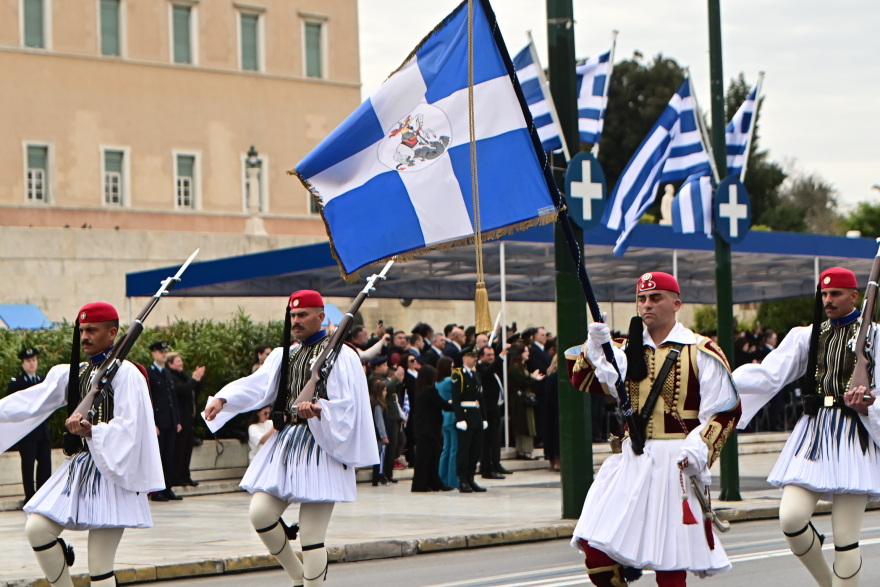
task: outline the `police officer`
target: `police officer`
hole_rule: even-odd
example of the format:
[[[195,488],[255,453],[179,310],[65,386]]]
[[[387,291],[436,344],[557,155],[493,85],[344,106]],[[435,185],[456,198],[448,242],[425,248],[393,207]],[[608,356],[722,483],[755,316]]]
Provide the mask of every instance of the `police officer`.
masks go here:
[[[482,388],[479,375],[476,370],[477,356],[476,350],[472,346],[463,348],[461,352],[462,367],[454,370],[452,376],[452,402],[455,413],[458,439],[458,448],[456,468],[459,479],[459,489],[461,493],[483,492],[487,490],[474,481],[477,464],[482,450],[483,431],[487,426],[485,409],[482,403]]]
[[[25,494],[25,501],[28,501],[50,476],[52,472],[51,461],[51,437],[47,419],[38,426],[18,443],[21,462],[22,481]],[[42,377],[37,372],[39,350],[33,347],[28,347],[18,352],[18,357],[21,361],[22,371],[9,381],[7,394],[11,394],[28,388],[42,381]],[[34,466],[36,462],[36,488],[34,482]]]
[[[178,500],[183,499],[174,493],[172,489],[174,469],[175,442],[177,434],[181,429],[180,418],[176,396],[174,389],[172,376],[166,367],[166,361],[170,348],[167,341],[157,341],[149,346],[154,362],[148,367],[149,383],[161,458],[166,487],[164,491],[153,494],[150,498],[154,501]]]

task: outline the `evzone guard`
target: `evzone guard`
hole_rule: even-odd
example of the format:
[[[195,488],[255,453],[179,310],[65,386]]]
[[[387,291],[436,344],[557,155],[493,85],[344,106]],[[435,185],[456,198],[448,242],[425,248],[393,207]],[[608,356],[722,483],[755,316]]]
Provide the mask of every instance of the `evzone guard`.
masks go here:
[[[739,400],[731,379],[728,363],[720,349],[710,340],[687,329],[675,319],[681,304],[678,280],[666,273],[655,272],[642,275],[636,286],[638,314],[631,325],[629,341],[613,340],[613,354],[638,418],[633,420],[641,429],[633,437],[645,439],[643,447],[635,448],[629,435],[623,440],[622,451],[606,460],[589,490],[571,545],[584,552],[588,575],[595,585],[618,587],[639,576],[642,569],[654,570],[660,587],[684,587],[688,570],[702,578],[728,570],[731,566],[708,518],[700,524],[690,507],[697,507],[694,485],[707,492],[710,481],[709,468],[719,455],[740,414]],[[598,322],[590,324],[586,344],[565,352],[571,381],[580,391],[617,396],[618,373],[606,358],[601,345],[612,342],[608,326]]]
[[[276,406],[274,417],[277,431],[257,454],[242,479],[241,486],[251,494],[250,521],[265,545],[286,571],[296,587],[320,585],[326,577],[328,559],[324,540],[335,502],[351,502],[356,500],[355,468],[371,466],[379,462],[366,381],[358,354],[345,344],[339,346],[332,369],[317,394],[301,401],[299,397],[313,375],[313,367],[332,341],[321,327],[324,316],[322,296],[316,291],[302,290],[292,294],[288,300],[284,345],[274,350],[255,373],[229,384],[208,401],[204,416],[211,430],[216,431],[235,414],[255,410],[272,404]],[[289,504],[299,503],[299,534],[302,546],[302,559],[288,542],[296,533],[280,519]],[[289,345],[291,328],[297,341],[293,348]]]
[[[864,319],[869,321],[871,316],[862,316],[856,306],[859,293],[855,275],[848,268],[832,267],[822,272],[817,286],[816,309],[813,326],[793,328],[774,351],[768,354],[761,363],[741,366],[732,374],[743,399],[743,418],[739,426],[745,426],[763,405],[786,385],[807,375],[807,384],[803,390],[804,409],[767,481],[783,490],[779,511],[781,528],[793,553],[822,587],[854,586],[858,584],[862,561],[859,546],[861,524],[867,502],[880,499],[880,429],[873,391],[863,386],[850,389],[854,373],[859,367],[869,372],[874,383],[880,375],[877,363],[869,365],[866,358],[857,356],[853,343]],[[831,501],[834,548],[834,563],[830,568],[822,553],[823,536],[819,534],[810,521],[819,500]],[[869,335],[869,343],[876,350],[880,341],[880,332],[875,327]],[[827,319],[822,321],[823,308]]]
[[[59,537],[63,530],[89,530],[88,568],[92,587],[116,585],[114,570],[115,553],[125,528],[150,528],[152,524],[147,493],[165,488],[146,376],[132,363],[122,360],[106,394],[89,422],[84,413],[72,413],[65,423],[75,442],[69,453],[73,453],[25,505],[24,510],[28,515],[24,533],[48,581],[55,587],[73,587],[69,569],[74,560],[72,549]],[[65,404],[74,406],[89,393],[93,377],[113,348],[119,324],[118,313],[111,304],[96,302],[81,307],[75,324],[71,365],[57,365],[48,372],[45,380],[0,401],[0,451],[4,450]],[[89,358],[80,364],[79,344]],[[69,380],[74,387],[68,392]]]

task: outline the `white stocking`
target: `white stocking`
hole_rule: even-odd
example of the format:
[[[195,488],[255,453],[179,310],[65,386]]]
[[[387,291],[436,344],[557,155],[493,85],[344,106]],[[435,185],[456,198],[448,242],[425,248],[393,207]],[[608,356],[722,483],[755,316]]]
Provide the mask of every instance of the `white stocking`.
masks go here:
[[[297,557],[287,537],[286,532],[279,520],[289,504],[282,500],[263,492],[255,492],[250,503],[249,515],[250,520],[259,537],[272,555],[276,558],[288,574],[295,586],[303,586],[303,565]]]
[[[109,528],[105,529],[94,529],[89,531],[88,542],[88,566],[92,587],[115,587],[116,581],[113,569],[116,551],[123,535],[124,528]]]
[[[25,535],[30,545],[34,550],[38,563],[50,584],[56,587],[73,587],[68,567],[62,547],[58,540],[63,528],[58,524],[38,514],[29,514],[25,528]]]
[[[786,485],[783,489],[783,493],[779,511],[781,528],[786,535],[786,539],[792,551],[811,574],[819,587],[832,587],[832,573],[822,553],[822,546],[816,531],[809,522],[814,512],[820,495],[796,485]]]
[[[300,505],[300,536],[303,554],[303,571],[306,587],[321,585],[326,577],[328,562],[327,551],[324,545],[328,524],[335,504],[331,502],[307,502]]]
[[[867,495],[841,494],[835,495],[832,505],[832,524],[835,548],[834,575],[832,585],[836,587],[856,587],[859,583],[859,578],[862,561],[858,545],[862,520],[867,502]]]

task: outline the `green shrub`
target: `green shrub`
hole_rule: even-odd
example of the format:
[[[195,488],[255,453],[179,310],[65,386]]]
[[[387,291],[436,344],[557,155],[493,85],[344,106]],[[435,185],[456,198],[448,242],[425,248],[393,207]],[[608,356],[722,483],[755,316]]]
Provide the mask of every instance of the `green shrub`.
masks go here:
[[[238,315],[228,322],[215,322],[207,319],[191,322],[179,321],[165,328],[145,328],[128,357],[131,360],[146,366],[153,362],[148,346],[155,341],[167,340],[172,350],[181,354],[187,371],[202,365],[206,367],[201,393],[196,405],[201,410],[208,395],[213,394],[226,384],[250,373],[256,345],[265,344],[274,347],[282,344],[283,321],[256,324],[240,309]],[[52,366],[71,361],[72,325],[65,323],[53,329],[30,331],[0,329],[0,373],[6,383],[20,371],[19,350],[27,346],[34,346],[40,350],[39,374],[44,375]],[[57,411],[52,417],[51,424],[54,445],[59,447],[67,412],[66,408]],[[196,434],[203,436],[206,429],[201,419],[196,417]],[[6,395],[5,384],[0,393]]]

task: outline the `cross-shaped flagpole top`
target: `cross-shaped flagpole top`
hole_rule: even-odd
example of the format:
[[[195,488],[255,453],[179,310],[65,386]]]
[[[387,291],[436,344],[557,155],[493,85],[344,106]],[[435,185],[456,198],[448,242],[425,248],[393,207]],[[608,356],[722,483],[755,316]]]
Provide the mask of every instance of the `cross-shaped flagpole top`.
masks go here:
[[[592,220],[592,200],[602,200],[602,184],[597,182],[593,182],[591,170],[592,164],[590,160],[581,161],[582,181],[571,181],[570,196],[583,200],[583,220],[588,221]]]
[[[740,204],[737,197],[738,191],[736,184],[730,184],[728,187],[729,201],[719,205],[719,215],[721,218],[728,219],[730,223],[730,228],[729,233],[731,238],[738,238],[738,220],[748,218],[748,206],[744,204]]]

